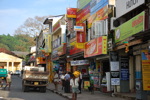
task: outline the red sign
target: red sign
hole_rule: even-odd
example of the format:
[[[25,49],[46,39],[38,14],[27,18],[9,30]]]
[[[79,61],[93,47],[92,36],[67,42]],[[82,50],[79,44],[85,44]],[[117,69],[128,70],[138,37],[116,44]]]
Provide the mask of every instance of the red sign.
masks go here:
[[[88,5],[83,8],[83,9],[78,12],[77,11],[77,15],[76,22],[79,23],[80,23],[87,19],[90,15],[90,2]]]
[[[60,21],[58,21],[53,27],[53,32],[57,30],[59,27],[60,29]]]
[[[77,12],[77,8],[67,8],[67,17],[70,18],[76,18]]]
[[[106,36],[102,36],[100,37],[99,37],[90,41],[89,42],[85,44],[84,56],[85,58],[88,57],[94,56],[102,54],[107,54],[107,37]]]
[[[76,36],[77,38],[77,43],[82,43],[86,42],[85,37],[86,39],[85,32],[85,24],[84,23],[80,23],[76,25],[79,26],[83,26],[84,27],[84,31],[82,32],[77,32]]]
[[[74,46],[74,48],[70,50],[70,55],[71,55],[84,51],[83,49],[79,49]]]

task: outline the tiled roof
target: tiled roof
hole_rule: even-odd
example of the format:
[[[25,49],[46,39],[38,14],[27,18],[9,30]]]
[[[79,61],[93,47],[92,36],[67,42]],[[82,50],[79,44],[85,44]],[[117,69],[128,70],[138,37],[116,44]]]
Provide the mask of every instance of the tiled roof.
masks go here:
[[[18,56],[14,53],[4,48],[0,48],[0,54],[2,52],[13,56],[21,58]]]

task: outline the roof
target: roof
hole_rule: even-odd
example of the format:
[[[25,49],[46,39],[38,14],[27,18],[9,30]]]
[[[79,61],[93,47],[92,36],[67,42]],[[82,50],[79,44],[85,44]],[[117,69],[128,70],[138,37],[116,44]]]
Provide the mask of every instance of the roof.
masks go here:
[[[16,54],[4,48],[0,48],[0,53],[5,53],[19,58],[23,58],[16,55]]]

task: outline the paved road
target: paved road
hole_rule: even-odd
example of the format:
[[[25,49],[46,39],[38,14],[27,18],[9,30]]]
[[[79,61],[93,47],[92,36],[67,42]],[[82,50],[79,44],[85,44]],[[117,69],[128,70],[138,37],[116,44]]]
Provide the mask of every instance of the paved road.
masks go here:
[[[0,100],[66,100],[68,99],[64,98],[63,97],[56,94],[48,90],[47,91],[46,93],[42,93],[38,91],[33,90],[35,91],[26,92],[22,92],[21,87],[22,87],[21,85],[21,81],[22,81],[20,77],[13,75],[12,78],[12,84],[10,92],[7,88],[6,90],[0,89]]]

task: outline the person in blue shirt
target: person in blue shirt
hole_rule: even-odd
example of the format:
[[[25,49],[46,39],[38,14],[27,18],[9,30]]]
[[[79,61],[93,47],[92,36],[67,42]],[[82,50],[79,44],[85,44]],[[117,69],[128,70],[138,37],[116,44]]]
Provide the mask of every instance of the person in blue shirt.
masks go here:
[[[69,72],[66,72],[65,76],[64,77],[65,83],[64,92],[66,93],[70,93],[70,76]]]

